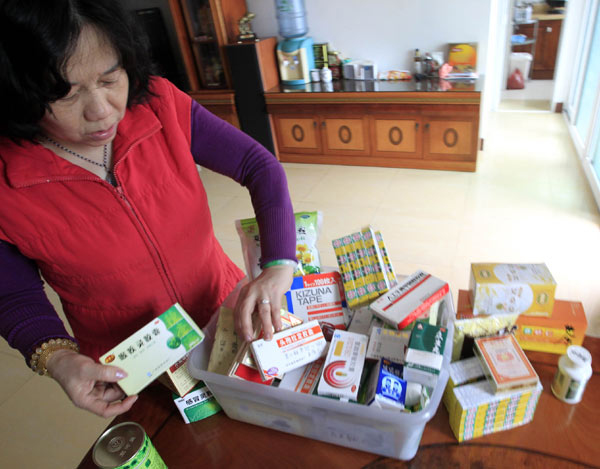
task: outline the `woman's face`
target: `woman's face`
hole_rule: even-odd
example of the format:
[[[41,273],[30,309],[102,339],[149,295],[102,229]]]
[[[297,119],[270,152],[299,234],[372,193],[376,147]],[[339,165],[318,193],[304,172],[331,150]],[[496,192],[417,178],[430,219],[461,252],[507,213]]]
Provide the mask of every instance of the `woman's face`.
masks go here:
[[[124,116],[127,104],[129,83],[127,74],[121,66],[117,53],[107,40],[93,28],[88,26],[82,30],[75,52],[68,62],[66,75],[71,87],[70,92],[63,98],[50,105],[51,112],[46,112],[40,124],[45,135],[61,143],[72,150],[84,152],[96,147],[100,147],[112,141],[115,137],[118,124]]]

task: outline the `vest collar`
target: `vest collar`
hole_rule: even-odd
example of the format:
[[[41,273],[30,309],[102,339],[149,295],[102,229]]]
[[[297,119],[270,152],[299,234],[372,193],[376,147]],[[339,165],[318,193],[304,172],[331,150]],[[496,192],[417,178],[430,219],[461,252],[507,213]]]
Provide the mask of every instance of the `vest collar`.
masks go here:
[[[11,187],[20,188],[55,181],[78,180],[100,180],[88,171],[56,155],[50,150],[39,144],[28,142],[18,145],[7,139],[1,139],[0,144],[0,159],[4,162],[6,178]],[[113,144],[113,167],[119,161],[128,157],[130,149],[162,128],[160,121],[147,104],[140,104],[128,109],[123,119],[119,124]]]

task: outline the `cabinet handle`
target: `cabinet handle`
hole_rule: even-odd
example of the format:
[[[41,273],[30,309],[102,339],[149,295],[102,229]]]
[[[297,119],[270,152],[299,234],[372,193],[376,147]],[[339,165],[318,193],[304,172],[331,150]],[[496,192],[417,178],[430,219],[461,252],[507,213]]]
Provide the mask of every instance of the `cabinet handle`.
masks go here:
[[[324,120],[321,124],[321,125],[324,129],[326,124]]]
[[[429,130],[430,125],[431,124],[427,123],[425,125],[425,130]]]
[[[419,126],[419,124],[417,121],[415,124],[415,130],[418,130]]]
[[[316,128],[317,126],[317,125],[316,121],[313,121],[313,127]]]

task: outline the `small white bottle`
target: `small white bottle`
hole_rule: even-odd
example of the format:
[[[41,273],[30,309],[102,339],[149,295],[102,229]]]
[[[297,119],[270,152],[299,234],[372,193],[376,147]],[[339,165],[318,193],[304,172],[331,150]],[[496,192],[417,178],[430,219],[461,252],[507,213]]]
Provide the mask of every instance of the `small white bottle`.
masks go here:
[[[574,404],[580,402],[586,385],[592,374],[592,369],[591,364],[592,358],[590,352],[586,349],[580,346],[571,345],[567,349],[566,354],[562,355],[558,363],[558,369],[551,386],[553,394],[559,399],[570,404]]]
[[[332,73],[330,69],[326,66],[324,66],[320,71],[320,77],[322,82],[324,83],[328,83],[332,81]]]

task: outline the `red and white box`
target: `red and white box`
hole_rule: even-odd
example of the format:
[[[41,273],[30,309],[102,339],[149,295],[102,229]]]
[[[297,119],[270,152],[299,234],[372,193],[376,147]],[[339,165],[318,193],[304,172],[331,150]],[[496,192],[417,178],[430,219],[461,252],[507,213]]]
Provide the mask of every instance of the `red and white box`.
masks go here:
[[[321,327],[317,321],[310,322],[276,333],[270,341],[259,339],[251,343],[251,349],[259,372],[263,381],[275,378],[281,379],[285,373],[305,365],[320,358],[327,346]]]
[[[278,385],[278,388],[285,389],[305,394],[313,394],[319,381],[322,371],[325,359],[325,355],[320,358],[304,366],[288,372],[285,374]]]
[[[400,330],[405,328],[417,319],[429,318],[430,310],[435,310],[438,317],[434,322],[439,324],[439,318],[453,313],[454,309],[448,283],[433,276],[421,270],[419,270],[403,280],[396,286],[371,303],[369,307],[375,314],[386,322],[393,325]]]

